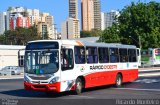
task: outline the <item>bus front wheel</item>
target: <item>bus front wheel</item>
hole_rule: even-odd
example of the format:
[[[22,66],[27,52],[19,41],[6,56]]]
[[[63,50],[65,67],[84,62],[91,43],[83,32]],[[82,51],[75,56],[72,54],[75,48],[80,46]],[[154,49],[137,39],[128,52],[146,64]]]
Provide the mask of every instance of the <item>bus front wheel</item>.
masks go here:
[[[79,95],[78,94],[82,93],[83,86],[82,81],[80,78],[77,78],[76,82],[75,93],[75,94]]]
[[[121,74],[117,74],[116,79],[116,85],[115,83],[116,87],[121,87],[122,83],[122,75]]]

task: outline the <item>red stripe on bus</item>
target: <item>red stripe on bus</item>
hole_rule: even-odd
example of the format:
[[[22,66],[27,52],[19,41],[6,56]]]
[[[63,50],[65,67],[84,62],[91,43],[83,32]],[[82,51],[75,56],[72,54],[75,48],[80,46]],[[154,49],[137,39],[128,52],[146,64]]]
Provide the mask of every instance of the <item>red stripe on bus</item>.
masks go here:
[[[123,74],[122,75],[123,83],[126,82],[130,82],[136,80],[138,77],[138,69],[134,69],[130,70],[121,70],[117,71],[119,70],[112,71],[98,72],[89,74],[85,76],[85,88],[88,88],[98,86],[108,85],[115,84],[116,79],[116,75],[119,73]]]
[[[53,84],[33,84],[26,82],[24,82],[24,88],[27,90],[32,90],[39,91],[43,91],[48,92],[46,91],[60,92],[60,82],[57,82]]]

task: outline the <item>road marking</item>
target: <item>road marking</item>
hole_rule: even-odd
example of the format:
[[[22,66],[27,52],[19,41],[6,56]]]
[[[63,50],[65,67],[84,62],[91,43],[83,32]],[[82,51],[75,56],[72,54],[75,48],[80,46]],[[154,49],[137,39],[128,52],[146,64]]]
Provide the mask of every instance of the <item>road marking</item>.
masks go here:
[[[145,73],[137,75],[140,77],[151,77],[156,76],[160,76],[160,73],[151,73],[153,74],[149,73]]]
[[[143,83],[156,83],[160,82],[160,79],[141,79],[139,80],[134,81],[132,82]]]
[[[154,71],[152,72],[159,71],[160,73],[160,69],[156,69],[158,70],[139,70],[139,72],[151,72]]]
[[[80,95],[79,95],[68,95],[71,96],[83,98],[87,98],[90,99],[95,97],[86,96]]]
[[[160,89],[145,89],[133,88],[114,88],[112,89],[121,90],[131,90],[144,91],[151,91],[160,92]]]

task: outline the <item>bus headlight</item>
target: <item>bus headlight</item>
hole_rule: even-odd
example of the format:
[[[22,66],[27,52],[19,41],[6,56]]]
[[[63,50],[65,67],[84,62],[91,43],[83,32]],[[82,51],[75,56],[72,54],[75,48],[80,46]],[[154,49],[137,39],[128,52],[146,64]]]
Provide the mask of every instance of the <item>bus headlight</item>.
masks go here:
[[[31,82],[25,75],[24,77],[24,81],[30,83]]]
[[[52,84],[58,81],[59,79],[59,77],[55,77],[48,83]]]

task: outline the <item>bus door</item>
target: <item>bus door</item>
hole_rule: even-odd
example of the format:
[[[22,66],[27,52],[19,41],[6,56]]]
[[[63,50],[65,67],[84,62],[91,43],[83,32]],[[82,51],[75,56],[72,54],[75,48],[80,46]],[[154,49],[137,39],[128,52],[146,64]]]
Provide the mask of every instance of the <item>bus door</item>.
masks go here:
[[[64,45],[61,49],[61,53],[60,51],[61,55],[61,91],[67,91],[72,89],[74,85],[75,70],[73,70],[74,66],[73,50],[73,48],[69,47],[64,47]]]

